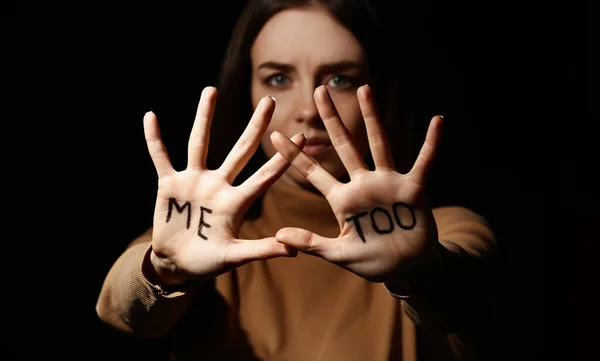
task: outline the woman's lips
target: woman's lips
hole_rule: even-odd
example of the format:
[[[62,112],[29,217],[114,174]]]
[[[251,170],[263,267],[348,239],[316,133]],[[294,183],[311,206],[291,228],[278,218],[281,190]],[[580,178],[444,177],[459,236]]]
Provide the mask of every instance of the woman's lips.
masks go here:
[[[332,148],[332,144],[327,140],[320,140],[322,139],[317,140],[309,138],[306,143],[303,149],[304,153],[310,156],[315,156],[320,154]]]
[[[311,145],[305,145],[303,149],[304,153],[310,156],[315,156],[320,154],[331,148],[333,146],[330,144],[315,144]]]

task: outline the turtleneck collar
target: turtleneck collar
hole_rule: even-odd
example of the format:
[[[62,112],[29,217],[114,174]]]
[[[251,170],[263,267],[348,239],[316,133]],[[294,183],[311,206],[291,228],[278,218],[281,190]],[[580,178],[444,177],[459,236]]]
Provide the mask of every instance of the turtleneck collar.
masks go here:
[[[297,185],[291,184],[281,180],[277,180],[265,193],[262,202],[262,213],[260,217],[262,225],[275,230],[286,227],[300,227],[327,237],[334,237],[338,235],[340,231],[336,218],[328,202],[324,196],[310,191]]]

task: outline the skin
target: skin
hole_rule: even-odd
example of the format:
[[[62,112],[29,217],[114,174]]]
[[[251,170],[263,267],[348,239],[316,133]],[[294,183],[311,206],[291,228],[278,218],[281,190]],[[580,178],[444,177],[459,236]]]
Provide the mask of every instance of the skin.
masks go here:
[[[427,180],[440,138],[442,118],[437,116],[432,119],[422,149],[409,173],[400,175],[395,168],[387,136],[383,129],[368,85],[361,85],[368,77],[363,51],[354,37],[321,7],[283,10],[269,20],[259,34],[252,48],[252,101],[256,109],[246,129],[221,166],[213,171],[206,168],[206,156],[217,89],[210,87],[203,90],[189,141],[188,167],[179,173],[173,169],[160,135],[156,116],[149,112],[143,120],[147,144],[159,177],[159,186],[156,206],[148,276],[158,283],[177,284],[193,279],[211,278],[250,261],[283,256],[292,257],[299,251],[322,258],[373,282],[384,282],[408,290],[421,288],[441,271],[441,246],[438,241],[437,227],[426,197]],[[283,227],[275,236],[257,240],[239,240],[239,230],[248,206],[277,180],[303,187],[312,187],[327,199],[339,223],[340,233],[336,238],[326,238],[305,229]],[[260,145],[269,157],[269,161],[241,185],[233,187],[232,182]],[[395,204],[404,204],[409,211],[399,215],[393,231],[383,232],[372,226],[373,221],[388,229],[384,210],[393,215]],[[180,210],[187,203],[192,214],[171,211],[175,200]],[[331,146],[311,147],[311,140],[320,137]],[[364,160],[367,155],[372,155],[375,170],[369,169]],[[355,65],[340,69],[340,62]],[[337,64],[335,70],[323,64]],[[202,219],[202,209],[209,209]],[[200,224],[203,237],[197,234]]]
[[[186,169],[178,172],[174,169],[161,135],[157,117],[152,111],[144,115],[144,130],[147,147],[158,175],[158,189],[154,215],[150,266],[145,267],[145,274],[152,283],[164,285],[178,285],[190,280],[213,278],[231,269],[251,261],[276,257],[292,257],[297,254],[297,250],[276,241],[275,237],[253,240],[239,239],[239,230],[245,213],[251,203],[281,176],[291,164],[278,153],[242,184],[235,187],[231,184],[258,147],[262,135],[274,110],[274,102],[268,95],[261,100],[247,127],[220,167],[213,170],[207,168],[206,161],[209,141],[210,127],[215,108],[217,92],[215,87],[206,87],[201,95],[194,124],[188,142],[188,160]],[[300,133],[290,138],[299,149],[303,147],[305,139]],[[181,210],[187,205],[181,213],[172,205],[175,201]],[[209,214],[201,210],[209,209]]]
[[[362,47],[350,32],[336,21],[326,9],[318,7],[283,10],[271,18],[259,33],[251,49],[252,79],[251,85],[252,103],[255,107],[265,95],[272,95],[276,100],[276,108],[270,123],[261,140],[261,146],[267,156],[271,157],[277,152],[270,139],[271,133],[276,130],[288,137],[302,131],[309,140],[304,152],[310,154],[311,140],[322,138],[329,140],[329,136],[317,109],[314,97],[314,90],[323,84],[328,90],[345,126],[350,132],[362,155],[366,156],[368,148],[364,123],[356,94],[357,88],[368,81],[368,72],[364,59],[364,53]],[[346,171],[337,153],[330,144],[325,150],[312,156],[326,169],[337,178],[345,177]],[[291,167],[280,179],[285,182],[310,188],[310,182],[295,169]]]

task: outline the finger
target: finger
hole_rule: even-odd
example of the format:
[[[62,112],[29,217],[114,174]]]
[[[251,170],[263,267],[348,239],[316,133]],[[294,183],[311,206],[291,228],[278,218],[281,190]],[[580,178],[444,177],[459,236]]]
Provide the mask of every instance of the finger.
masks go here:
[[[333,261],[330,257],[336,252],[333,251],[338,243],[335,239],[323,237],[317,234],[301,228],[288,227],[280,229],[275,235],[276,241],[297,249],[302,252],[321,257],[328,260]]]
[[[263,166],[240,185],[238,187],[246,196],[246,201],[253,201],[271,186],[290,166],[290,162],[279,153],[277,153],[266,162]],[[297,145],[297,153],[299,153],[301,148],[303,148],[306,142],[306,138],[302,133],[298,133],[291,138],[291,141]]]
[[[338,183],[337,179],[334,177],[315,160],[304,153],[286,137],[276,131],[271,134],[271,140],[274,146],[281,155],[312,184],[326,197]]]
[[[352,136],[341,120],[327,89],[325,86],[319,86],[314,93],[314,97],[320,116],[323,121],[334,147],[346,169],[351,177],[354,172],[368,169],[360,153],[353,144]]]
[[[268,259],[278,257],[295,257],[297,254],[297,250],[287,245],[277,242],[273,236],[265,239],[240,240],[228,246],[227,257],[225,263],[229,265],[240,266],[251,261]]]
[[[255,152],[259,145],[261,136],[263,135],[270,121],[275,108],[275,100],[271,97],[266,95],[259,103],[253,114],[249,123],[241,136],[236,143],[219,169],[219,170],[231,184]]]
[[[379,120],[374,102],[373,101],[372,92],[369,86],[365,85],[360,87],[357,92],[358,93],[359,105],[364,119],[370,148],[376,168],[390,169],[395,170],[392,154],[387,135]]]
[[[210,137],[210,129],[215,107],[217,95],[216,87],[207,87],[203,89],[198,106],[195,119],[190,136],[188,146],[188,168],[193,169],[205,169]]]
[[[443,116],[434,116],[430,122],[423,146],[422,146],[418,156],[412,168],[408,174],[420,184],[426,184],[440,141]]]
[[[157,173],[160,178],[173,174],[175,171],[170,160],[165,146],[162,140],[158,123],[156,116],[153,112],[147,112],[144,117],[143,122],[145,138],[150,155],[156,169]]]

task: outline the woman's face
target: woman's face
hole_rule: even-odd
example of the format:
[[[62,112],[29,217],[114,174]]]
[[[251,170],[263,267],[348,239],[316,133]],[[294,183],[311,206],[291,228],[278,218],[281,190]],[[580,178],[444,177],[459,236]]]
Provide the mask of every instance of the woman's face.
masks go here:
[[[313,95],[315,88],[324,84],[328,89],[342,121],[352,134],[356,145],[363,155],[367,155],[368,147],[364,123],[359,107],[356,91],[359,86],[368,82],[368,73],[362,47],[350,32],[335,20],[326,9],[312,7],[285,10],[272,17],[264,26],[258,35],[251,49],[251,63],[252,69],[251,96],[254,109],[262,97],[269,95],[276,99],[276,108],[270,124],[260,142],[266,156],[270,157],[277,153],[270,140],[270,135],[275,129],[289,138],[300,131],[308,138],[304,151],[315,159],[331,173],[338,178],[345,175],[346,171],[330,141],[329,136],[317,110]],[[291,166],[281,178],[285,181],[307,187],[311,184],[297,171]]]

